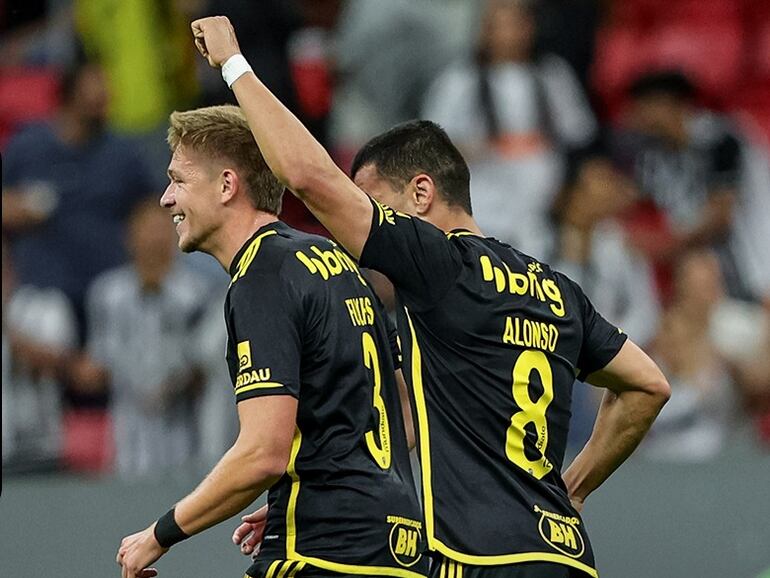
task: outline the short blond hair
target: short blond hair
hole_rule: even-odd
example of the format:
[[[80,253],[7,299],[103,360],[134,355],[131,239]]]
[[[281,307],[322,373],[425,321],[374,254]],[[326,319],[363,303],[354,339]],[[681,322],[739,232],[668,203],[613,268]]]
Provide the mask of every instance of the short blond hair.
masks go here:
[[[248,195],[256,209],[276,215],[280,213],[284,186],[272,173],[267,165],[251,132],[246,119],[240,108],[232,105],[222,105],[200,108],[183,112],[177,111],[171,113],[167,141],[173,153],[180,145],[213,158],[223,159],[233,163],[246,185]]]

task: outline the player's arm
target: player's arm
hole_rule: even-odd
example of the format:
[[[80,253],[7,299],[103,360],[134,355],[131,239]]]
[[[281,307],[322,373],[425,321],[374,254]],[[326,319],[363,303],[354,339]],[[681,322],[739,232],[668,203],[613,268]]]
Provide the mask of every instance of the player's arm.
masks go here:
[[[176,540],[196,534],[231,517],[241,511],[278,480],[285,472],[289,458],[297,409],[297,400],[287,394],[246,399],[237,405],[241,428],[237,440],[203,481],[193,492],[181,500],[169,513],[146,529],[123,540],[116,559],[123,569],[123,576],[129,578],[148,576],[145,569],[167,551],[158,541],[170,547],[167,539]],[[170,528],[176,537],[167,537]]]
[[[563,477],[573,504],[580,510],[586,497],[606,480],[628,457],[641,441],[670,395],[670,387],[665,377],[652,359],[630,340],[626,340],[617,354],[603,369],[587,375],[586,382],[607,389],[602,401],[591,437],[583,449],[564,473]]]
[[[367,239],[372,219],[373,208],[367,196],[339,169],[325,150],[301,123],[264,85],[254,74],[249,72],[239,77],[231,86],[267,164],[276,177],[301,199],[316,217],[353,256],[358,258]],[[192,26],[196,46],[212,66],[220,67],[231,57],[241,52],[232,26],[226,17],[211,17],[193,21]]]

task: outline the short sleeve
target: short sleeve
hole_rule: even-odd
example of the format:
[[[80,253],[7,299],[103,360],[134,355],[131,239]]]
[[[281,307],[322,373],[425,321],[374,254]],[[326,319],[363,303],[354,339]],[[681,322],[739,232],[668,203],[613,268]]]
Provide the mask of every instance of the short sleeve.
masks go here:
[[[234,392],[237,402],[259,396],[274,395],[290,395],[298,399],[300,391],[301,329],[301,300],[292,287],[282,279],[279,271],[265,273],[256,271],[237,280],[231,288],[229,303],[230,335],[229,353],[237,359],[237,370],[235,374]]]
[[[584,381],[589,374],[602,369],[616,356],[627,339],[627,335],[614,325],[608,322],[601,314],[597,312],[593,305],[576,283],[570,281],[577,299],[581,317],[583,334],[580,351],[577,363],[578,379]]]
[[[461,257],[444,232],[423,220],[396,211],[371,199],[374,207],[371,229],[360,259],[360,266],[378,271],[388,277],[408,306],[416,310],[428,310],[443,298],[454,283],[461,270]]]

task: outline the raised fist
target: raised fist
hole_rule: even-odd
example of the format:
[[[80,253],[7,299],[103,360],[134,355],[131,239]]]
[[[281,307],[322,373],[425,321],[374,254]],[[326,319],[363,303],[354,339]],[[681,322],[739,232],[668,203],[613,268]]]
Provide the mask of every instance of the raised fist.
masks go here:
[[[236,54],[240,54],[240,50],[233,27],[228,18],[223,16],[216,16],[199,19],[192,22],[191,26],[197,49],[212,67],[221,67],[227,59]]]

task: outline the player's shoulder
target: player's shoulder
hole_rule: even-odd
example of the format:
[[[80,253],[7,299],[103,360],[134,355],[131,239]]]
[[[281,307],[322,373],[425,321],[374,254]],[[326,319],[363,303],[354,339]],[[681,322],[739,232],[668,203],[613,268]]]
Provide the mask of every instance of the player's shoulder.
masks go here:
[[[278,221],[258,232],[241,251],[236,257],[232,271],[232,284],[252,285],[254,282],[263,283],[268,279],[285,284],[292,284],[298,287],[310,285],[314,279],[326,280],[345,271],[358,272],[358,267],[354,260],[336,243],[325,237],[297,230],[282,222]]]

